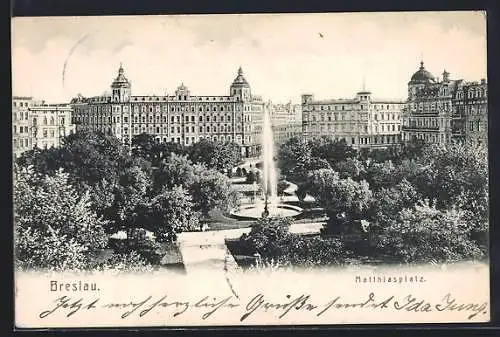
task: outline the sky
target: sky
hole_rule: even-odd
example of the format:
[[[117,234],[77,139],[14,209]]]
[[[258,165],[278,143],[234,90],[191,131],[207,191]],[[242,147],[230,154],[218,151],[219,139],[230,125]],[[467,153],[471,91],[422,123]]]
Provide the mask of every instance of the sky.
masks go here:
[[[101,95],[108,90],[121,62],[132,87],[132,95],[157,95],[172,94],[182,82],[190,89],[192,95],[228,95],[230,85],[241,66],[254,94],[277,103],[300,102],[300,95],[306,93],[314,94],[317,99],[336,98],[351,98],[364,86],[375,97],[389,99],[406,99],[407,83],[422,59],[427,70],[439,77],[446,68],[452,79],[479,80],[486,77],[486,13],[469,11],[465,12],[333,13],[311,14],[243,14],[221,15],[52,17],[12,18],[12,80],[13,95],[30,96],[50,102],[67,102],[79,93],[85,96]]]

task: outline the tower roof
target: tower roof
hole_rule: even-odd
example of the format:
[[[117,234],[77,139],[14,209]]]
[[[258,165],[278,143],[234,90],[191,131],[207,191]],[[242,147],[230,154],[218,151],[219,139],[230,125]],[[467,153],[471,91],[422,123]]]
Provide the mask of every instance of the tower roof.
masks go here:
[[[232,84],[232,86],[236,86],[249,87],[249,85],[243,74],[243,71],[241,67],[239,67],[237,76],[234,80]]]
[[[128,80],[124,75],[124,70],[122,65],[121,62],[118,71],[118,75],[113,82],[111,86],[114,88],[121,87],[130,87],[130,84]]]
[[[430,72],[425,69],[423,60],[422,62],[421,60],[419,70],[412,75],[410,82],[410,84],[423,84],[435,82],[435,80],[433,76]]]

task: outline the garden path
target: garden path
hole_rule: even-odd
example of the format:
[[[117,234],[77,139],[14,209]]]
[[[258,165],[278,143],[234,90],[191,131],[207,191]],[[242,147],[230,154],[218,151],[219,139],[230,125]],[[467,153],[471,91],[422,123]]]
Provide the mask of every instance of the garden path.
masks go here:
[[[199,232],[186,232],[178,235],[179,248],[182,255],[184,265],[187,273],[206,270],[224,272],[224,271],[238,268],[236,263],[233,257],[225,245],[225,239],[235,239],[239,237],[244,233],[248,233],[251,228],[237,228],[239,229]],[[299,223],[293,224],[290,228],[290,232],[295,233],[318,233],[324,222],[316,222],[314,223]]]

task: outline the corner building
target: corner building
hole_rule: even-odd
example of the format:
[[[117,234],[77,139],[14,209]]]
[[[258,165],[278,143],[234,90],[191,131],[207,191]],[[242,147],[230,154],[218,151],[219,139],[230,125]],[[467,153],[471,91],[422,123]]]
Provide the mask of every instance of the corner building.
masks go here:
[[[314,100],[314,96],[309,94],[302,95],[302,134],[305,141],[326,136],[336,140],[344,139],[346,143],[354,148],[378,148],[399,144],[401,140],[401,113],[405,105],[403,101],[372,99],[371,92],[364,90],[357,93],[355,98],[347,99]]]
[[[23,152],[36,148],[45,149],[55,147],[59,147],[63,138],[68,135],[73,133],[75,129],[71,122],[71,106],[67,104],[49,104],[43,101],[37,101],[30,97],[26,97],[14,96],[12,101],[13,147],[13,153],[15,158],[19,157]]]
[[[427,143],[446,144],[454,141],[476,145],[486,144],[488,123],[487,116],[487,85],[484,78],[479,82],[467,82],[463,80],[451,80],[448,72],[444,70],[442,74],[442,79],[435,78],[424,66],[422,61],[419,68],[412,76],[408,84],[408,94],[407,107],[404,112],[403,125],[403,140],[422,139]]]
[[[260,97],[252,95],[251,88],[240,67],[235,79],[229,88],[229,96],[194,96],[183,83],[176,90],[174,95],[158,96],[133,96],[131,89],[131,82],[125,77],[123,68],[120,64],[117,76],[111,84],[111,94],[87,98],[80,95],[71,101],[73,109],[73,121],[77,126],[77,130],[81,128],[88,128],[109,134],[113,134],[125,144],[130,146],[132,137],[142,133],[152,134],[158,142],[173,142],[190,145],[204,138],[216,141],[231,141],[239,144],[243,157],[254,157],[260,153],[260,138],[264,103]]]

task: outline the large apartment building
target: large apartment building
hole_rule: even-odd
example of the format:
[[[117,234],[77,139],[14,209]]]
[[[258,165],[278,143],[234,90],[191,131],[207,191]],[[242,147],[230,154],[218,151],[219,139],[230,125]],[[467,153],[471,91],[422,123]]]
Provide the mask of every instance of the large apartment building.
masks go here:
[[[370,91],[363,90],[357,93],[354,98],[342,99],[315,100],[313,95],[309,94],[302,95],[302,134],[305,140],[309,140],[326,136],[336,140],[344,139],[349,145],[355,148],[365,148],[386,147],[390,145],[398,144],[401,140],[401,129],[402,117],[401,113],[406,102],[395,100],[389,100],[373,99]]]
[[[80,95],[71,101],[73,109],[73,122],[80,128],[84,127],[114,135],[124,143],[130,145],[133,136],[143,133],[154,135],[158,142],[175,142],[189,145],[203,138],[219,141],[232,141],[240,145],[242,155],[246,157],[253,157],[260,153],[260,137],[262,125],[262,116],[264,112],[264,104],[261,98],[252,94],[250,86],[240,67],[236,77],[229,87],[229,94],[225,96],[195,96],[183,83],[179,86],[173,95],[153,96],[140,96],[132,95],[131,83],[125,76],[123,67],[120,65],[117,76],[111,84],[111,94],[87,98]]]
[[[455,141],[476,145],[487,144],[488,117],[487,98],[488,94],[486,80],[482,78],[481,82],[467,82],[463,80],[451,80],[448,72],[444,70],[442,74],[442,79],[435,78],[424,66],[422,61],[419,68],[412,76],[408,84],[408,94],[407,107],[404,112],[403,125],[403,140],[421,139],[428,143],[444,144]]]
[[[14,96],[12,102],[12,117],[13,153],[15,158],[19,157],[23,152],[36,148],[43,149],[60,146],[62,138],[74,132],[74,125],[71,124],[71,108],[69,104],[49,104],[42,101],[37,101],[30,97]]]
[[[274,141],[277,146],[281,145],[291,138],[300,136],[302,132],[302,108],[300,104],[294,104],[291,102],[284,104],[275,104],[271,102],[267,102],[265,105],[266,112],[269,113],[272,125]]]

